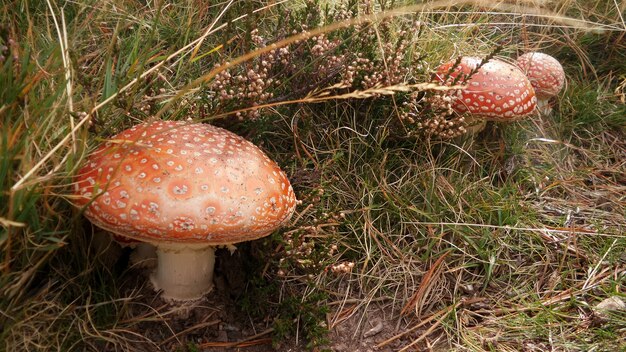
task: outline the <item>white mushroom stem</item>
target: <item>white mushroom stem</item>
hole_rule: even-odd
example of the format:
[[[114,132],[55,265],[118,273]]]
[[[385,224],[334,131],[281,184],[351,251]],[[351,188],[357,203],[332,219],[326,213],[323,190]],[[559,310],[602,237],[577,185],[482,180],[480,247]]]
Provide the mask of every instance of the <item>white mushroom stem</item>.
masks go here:
[[[487,122],[487,121],[481,118],[469,115],[465,117],[465,119],[467,126],[465,127],[468,135],[475,135],[479,133],[485,129]]]
[[[552,106],[549,98],[541,98],[543,99],[538,98],[537,101],[537,111],[541,114],[546,116],[550,116],[552,112]]]
[[[157,244],[157,250],[158,262],[157,267],[151,276],[151,280],[156,290],[163,290],[162,297],[174,301],[188,301],[201,298],[212,289],[213,285],[212,281],[215,259],[215,247],[205,245],[199,246],[193,246],[177,244]]]
[[[136,244],[134,249],[131,253],[129,258],[131,263],[135,266],[143,268],[152,268],[156,266],[157,259],[156,248],[155,246],[149,243],[145,242],[141,242]]]

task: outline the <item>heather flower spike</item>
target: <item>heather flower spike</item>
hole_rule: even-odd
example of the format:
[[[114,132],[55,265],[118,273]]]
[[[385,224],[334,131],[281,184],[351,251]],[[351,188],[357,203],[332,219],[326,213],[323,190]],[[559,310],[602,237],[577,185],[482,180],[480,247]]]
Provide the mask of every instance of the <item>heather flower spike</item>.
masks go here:
[[[179,301],[198,299],[211,290],[215,246],[229,245],[266,236],[289,220],[295,209],[296,199],[289,181],[281,169],[257,147],[239,136],[220,128],[205,124],[169,121],[154,121],[137,125],[113,137],[91,154],[76,178],[75,192],[78,196],[77,205],[84,207],[84,214],[94,224],[115,234],[154,245],[157,249],[158,265],[151,278],[156,290],[163,290],[163,298]]]

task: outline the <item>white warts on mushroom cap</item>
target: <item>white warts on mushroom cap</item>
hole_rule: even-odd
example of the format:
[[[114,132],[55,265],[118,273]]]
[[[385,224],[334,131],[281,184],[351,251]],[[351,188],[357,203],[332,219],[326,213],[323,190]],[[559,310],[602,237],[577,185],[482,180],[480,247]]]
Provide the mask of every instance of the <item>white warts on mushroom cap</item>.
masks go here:
[[[545,114],[550,114],[551,108],[548,103],[550,99],[558,94],[564,86],[565,80],[565,73],[561,64],[554,58],[547,54],[536,52],[531,52],[522,55],[516,60],[517,65],[527,76],[536,92],[539,110]]]
[[[480,66],[482,59],[475,57],[462,57],[457,65],[457,60],[449,61],[439,66],[434,76],[439,82],[449,85],[453,83],[466,86],[465,88],[457,91],[451,90],[448,94],[453,100],[452,108],[459,113],[468,113],[473,116],[482,118],[486,120],[505,121],[511,121],[523,118],[532,114],[536,106],[536,99],[534,90],[529,80],[517,67],[496,59],[491,59]]]
[[[291,218],[296,206],[295,194],[284,172],[256,146],[231,132],[210,125],[171,121],[153,121],[135,126],[113,137],[92,153],[77,175],[75,191],[79,197],[77,205],[85,207],[84,215],[96,225],[116,234],[156,245],[158,255],[158,268],[151,278],[157,289],[163,289],[165,297],[177,300],[197,299],[211,289],[214,246],[229,245],[266,236]],[[199,262],[201,269],[189,270],[193,262]]]

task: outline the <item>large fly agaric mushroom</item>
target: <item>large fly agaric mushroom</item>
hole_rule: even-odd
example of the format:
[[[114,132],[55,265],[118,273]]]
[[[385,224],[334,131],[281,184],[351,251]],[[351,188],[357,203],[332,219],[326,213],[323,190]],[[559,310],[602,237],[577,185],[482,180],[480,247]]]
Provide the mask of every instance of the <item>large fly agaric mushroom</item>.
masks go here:
[[[179,301],[194,300],[211,290],[215,246],[229,245],[266,236],[288,220],[294,212],[296,199],[289,181],[281,169],[257,147],[239,136],[220,128],[204,124],[168,121],[154,121],[137,125],[113,137],[92,153],[78,174],[75,185],[78,205],[84,207],[84,214],[94,224],[115,234],[152,244],[157,247],[158,263],[151,279],[156,289],[163,290],[163,298]]]
[[[538,110],[545,114],[551,113],[551,108],[548,103],[551,98],[557,95],[564,86],[565,78],[565,74],[562,66],[556,59],[549,55],[537,52],[532,52],[519,56],[516,63],[529,79],[536,93],[538,101]]]
[[[487,120],[504,121],[511,121],[523,118],[531,114],[536,107],[536,99],[534,90],[529,80],[517,67],[496,59],[492,59],[481,65],[482,59],[475,57],[463,57],[459,60],[451,60],[439,66],[434,76],[439,82],[449,85],[453,84],[466,85],[465,89],[451,90],[449,94],[453,98],[452,107],[457,113],[469,113],[471,117]]]

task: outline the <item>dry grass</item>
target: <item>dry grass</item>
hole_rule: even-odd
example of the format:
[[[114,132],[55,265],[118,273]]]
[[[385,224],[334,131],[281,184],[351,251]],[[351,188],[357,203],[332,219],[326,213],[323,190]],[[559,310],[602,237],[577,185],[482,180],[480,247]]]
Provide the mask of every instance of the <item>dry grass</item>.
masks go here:
[[[355,342],[388,350],[438,349],[465,351],[541,351],[616,350],[626,348],[626,311],[601,315],[594,307],[608,297],[623,297],[626,278],[626,141],[624,5],[614,1],[499,1],[435,1],[401,7],[384,2],[369,7],[304,3],[222,3],[212,6],[193,0],[177,3],[112,1],[103,3],[10,2],[0,5],[0,101],[0,338],[3,350],[186,350],[266,344],[271,333],[275,343],[333,347],[336,341],[324,342],[325,331],[349,323]],[[91,241],[98,234],[71,205],[72,176],[87,151],[116,132],[154,116],[212,122],[227,127],[260,145],[287,171],[302,203],[292,225],[263,241],[241,248],[250,258],[221,256],[217,262],[248,269],[237,297],[228,298],[237,308],[199,306],[183,324],[184,309],[160,304],[135,269],[125,267],[127,261],[96,250]],[[440,88],[429,84],[431,71],[441,62],[460,55],[497,56],[506,60],[530,50],[547,51],[561,59],[568,75],[568,87],[558,98],[554,114],[506,125],[491,125],[479,135],[446,140],[434,137],[419,124],[404,119],[410,102],[420,122],[438,117],[421,99]],[[214,80],[252,70],[258,72],[272,54],[276,59],[264,77],[264,101],[218,99],[211,85]],[[216,331],[229,321],[224,312],[244,315],[257,330],[228,343],[216,341]],[[365,339],[370,310],[383,308],[384,332]],[[229,81],[244,94],[251,93],[250,80]],[[276,54],[283,45],[290,53]]]

